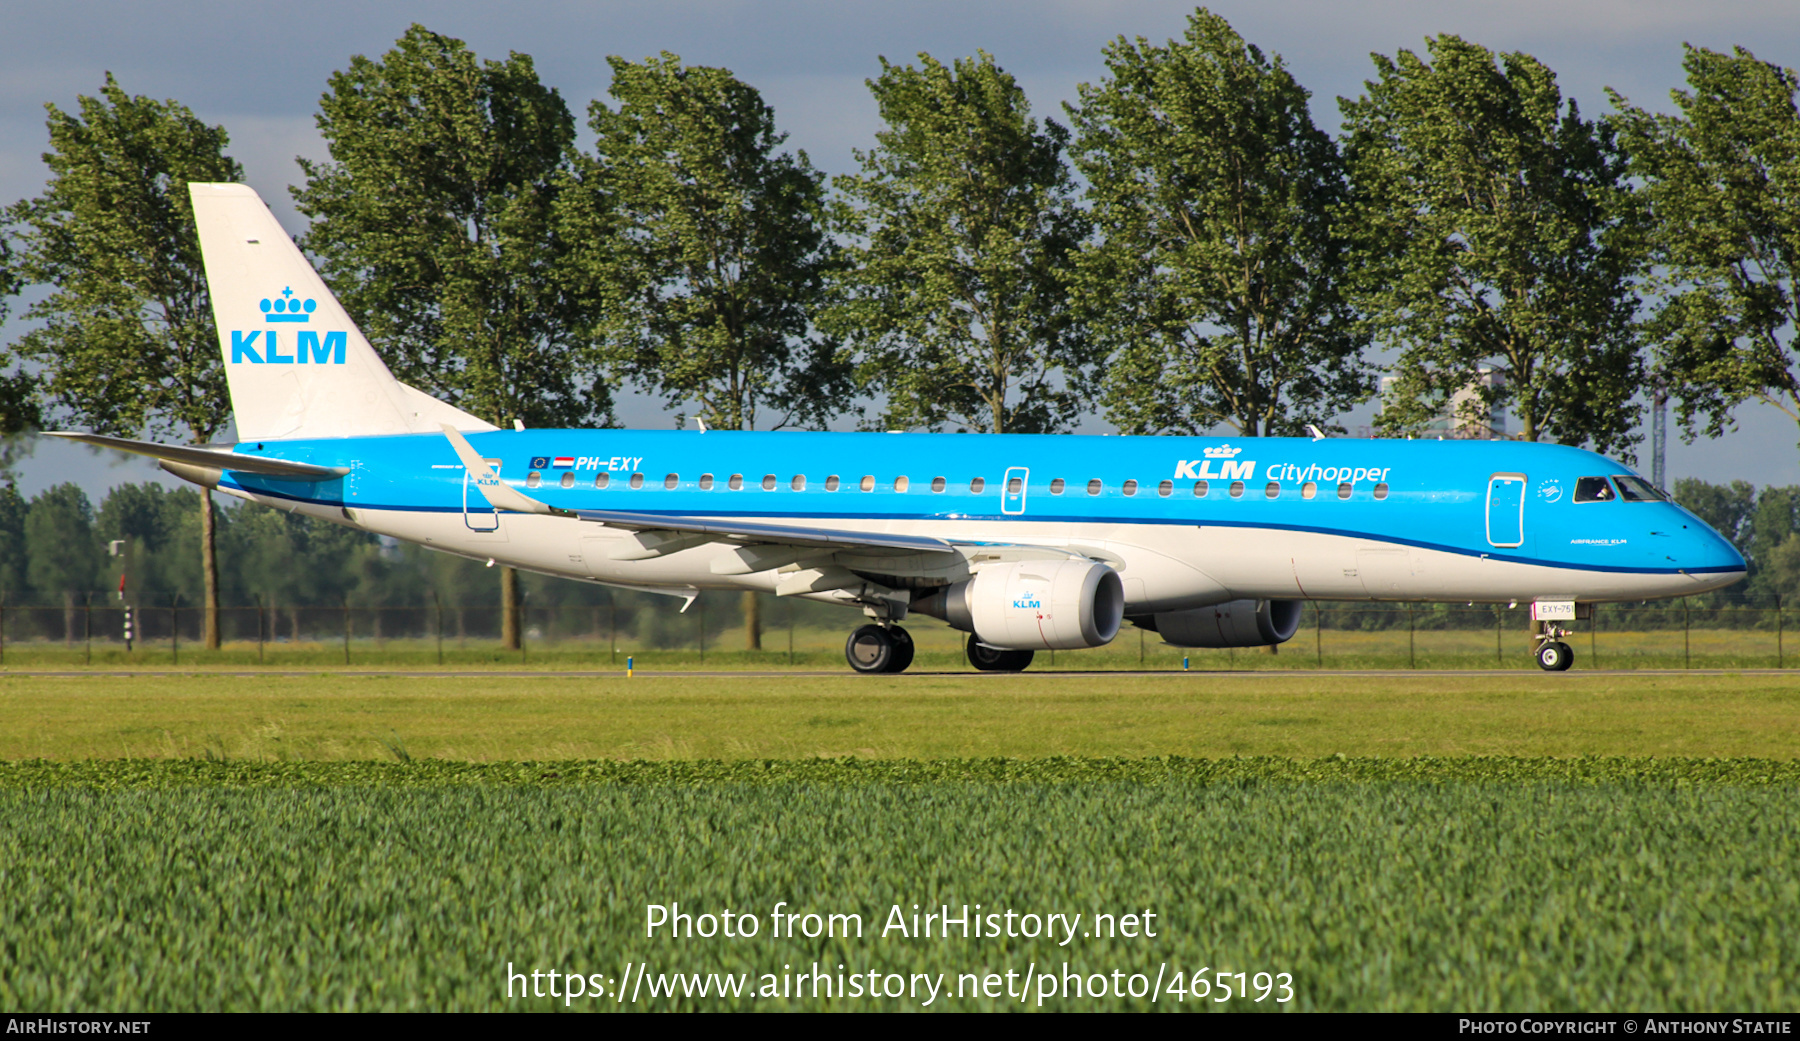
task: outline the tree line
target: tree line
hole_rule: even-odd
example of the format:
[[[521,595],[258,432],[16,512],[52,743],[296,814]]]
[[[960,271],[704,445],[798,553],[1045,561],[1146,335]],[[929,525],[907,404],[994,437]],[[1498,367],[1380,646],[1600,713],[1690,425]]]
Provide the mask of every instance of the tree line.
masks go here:
[[[1539,60],[1444,34],[1374,61],[1362,96],[1338,99],[1343,125],[1335,137],[1314,123],[1310,94],[1284,66],[1202,7],[1178,40],[1116,39],[1104,48],[1105,75],[1064,106],[1065,123],[1039,116],[992,54],[881,64],[868,82],[882,125],[852,171],[829,176],[791,149],[760,92],[728,72],[664,54],[638,62],[612,57],[610,97],[587,105],[592,148],[577,146],[575,114],[522,53],[484,61],[460,41],[415,24],[379,59],[355,56],[327,81],[316,120],[330,158],[300,161],[305,180],[290,191],[309,225],[300,242],[398,377],[500,426],[610,425],[618,387],[658,394],[677,415],[726,429],[817,428],[854,412],[863,426],[1004,433],[1067,431],[1094,402],[1121,433],[1291,434],[1322,427],[1377,389],[1372,349],[1396,352],[1377,428],[1392,437],[1424,430],[1460,392],[1471,419],[1504,407],[1527,439],[1583,445],[1631,459],[1647,388],[1670,395],[1687,436],[1721,433],[1740,403],[1766,400],[1800,420],[1800,382],[1792,360],[1800,180],[1800,77],[1739,47],[1729,54],[1688,47],[1672,114],[1653,113],[1614,93],[1609,114],[1586,117]],[[185,183],[243,179],[223,127],[205,125],[180,103],[130,95],[110,76],[71,113],[49,104],[46,191],[3,211],[0,299],[43,286],[0,366],[0,425],[12,432],[51,422],[111,433],[212,440],[228,429],[229,405]],[[197,494],[203,601],[218,604],[216,511]],[[517,579],[503,568],[503,602],[516,619]]]

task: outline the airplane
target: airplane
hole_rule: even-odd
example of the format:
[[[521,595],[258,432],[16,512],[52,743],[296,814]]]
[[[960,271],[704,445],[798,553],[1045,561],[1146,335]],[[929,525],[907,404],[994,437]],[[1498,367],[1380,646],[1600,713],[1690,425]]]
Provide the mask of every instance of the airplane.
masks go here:
[[[1180,648],[1262,647],[1293,637],[1306,600],[1530,603],[1536,663],[1549,672],[1569,669],[1574,654],[1564,639],[1597,602],[1682,597],[1725,587],[1745,577],[1745,561],[1727,541],[1626,466],[1576,447],[1512,441],[630,430],[502,429],[397,381],[304,256],[248,185],[190,184],[239,441],[186,447],[65,431],[56,436],[151,457],[180,478],[243,499],[480,560],[577,580],[694,599],[704,589],[750,590],[844,605],[866,616],[845,641],[848,666],[858,673],[898,673],[911,665],[914,643],[901,624],[911,613],[937,618],[964,632],[967,661],[979,671],[1023,671],[1038,650],[1098,647],[1113,640],[1127,621]]]

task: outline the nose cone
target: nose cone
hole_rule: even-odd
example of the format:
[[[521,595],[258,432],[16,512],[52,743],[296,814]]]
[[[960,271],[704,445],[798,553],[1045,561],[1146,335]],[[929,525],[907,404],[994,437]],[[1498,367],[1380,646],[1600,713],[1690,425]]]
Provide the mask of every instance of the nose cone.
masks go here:
[[[1732,544],[1706,525],[1689,520],[1687,545],[1677,555],[1683,572],[1698,580],[1694,593],[1724,588],[1744,579],[1748,566],[1743,557]]]

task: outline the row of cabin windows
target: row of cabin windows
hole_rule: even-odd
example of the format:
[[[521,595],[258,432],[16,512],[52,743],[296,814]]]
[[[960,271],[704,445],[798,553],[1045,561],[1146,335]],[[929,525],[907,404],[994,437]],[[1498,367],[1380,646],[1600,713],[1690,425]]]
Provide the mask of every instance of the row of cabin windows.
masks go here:
[[[1206,498],[1211,494],[1210,482],[1202,480],[1194,482],[1191,490],[1193,497]],[[1317,498],[1317,482],[1307,481],[1300,486],[1300,497],[1305,500]],[[1280,482],[1272,481],[1265,485],[1264,494],[1267,499],[1280,498],[1283,489]],[[1246,489],[1244,481],[1232,481],[1226,492],[1233,499],[1242,498]],[[1336,494],[1341,501],[1351,498],[1354,490],[1351,482],[1338,483]],[[1097,478],[1087,482],[1086,493],[1096,497],[1104,491],[1104,483]],[[1134,497],[1141,487],[1136,480],[1126,480],[1120,488],[1125,496]],[[805,475],[794,475],[788,483],[793,491],[804,491],[808,485]],[[1157,486],[1157,495],[1167,498],[1174,493],[1174,481],[1164,480]],[[1023,479],[1014,477],[1007,481],[1007,494],[1016,495],[1023,491]],[[594,476],[593,487],[600,490],[610,486],[610,473],[602,472]],[[743,474],[732,474],[726,481],[727,488],[735,491],[744,488]],[[1050,495],[1061,496],[1066,488],[1066,482],[1059,478],[1052,480],[1048,488]],[[909,477],[901,476],[892,480],[895,493],[906,493],[910,485]],[[761,486],[765,491],[774,491],[780,482],[775,474],[762,477]],[[861,491],[870,492],[876,488],[876,477],[866,474],[858,484]],[[708,473],[701,476],[698,483],[701,491],[715,488],[715,475]],[[979,476],[970,480],[970,494],[983,494],[986,481]],[[830,475],[824,481],[825,490],[835,492],[841,488],[839,475]],[[946,479],[940,476],[932,479],[930,486],[932,493],[943,493],[947,487]],[[1373,498],[1385,501],[1389,493],[1388,483],[1374,485]],[[530,471],[526,483],[528,488],[538,488],[542,482],[541,471]],[[633,473],[629,479],[629,488],[643,488],[645,480],[643,473]],[[679,487],[679,474],[667,474],[663,482],[664,489]],[[575,481],[573,472],[565,472],[560,479],[560,487],[573,488]]]

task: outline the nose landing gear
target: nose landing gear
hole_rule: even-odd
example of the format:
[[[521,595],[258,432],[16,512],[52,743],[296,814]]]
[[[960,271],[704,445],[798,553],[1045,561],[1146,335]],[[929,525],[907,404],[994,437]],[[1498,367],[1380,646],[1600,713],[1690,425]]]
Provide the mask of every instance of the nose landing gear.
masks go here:
[[[1568,644],[1558,641],[1550,641],[1541,644],[1536,653],[1537,662],[1542,670],[1556,672],[1568,670],[1572,665],[1574,656],[1572,650]]]
[[[915,648],[910,634],[898,625],[884,626],[869,623],[857,629],[848,637],[845,649],[846,659],[853,670],[863,674],[896,673],[904,671],[913,661]]]

